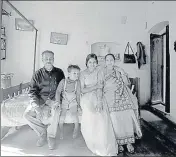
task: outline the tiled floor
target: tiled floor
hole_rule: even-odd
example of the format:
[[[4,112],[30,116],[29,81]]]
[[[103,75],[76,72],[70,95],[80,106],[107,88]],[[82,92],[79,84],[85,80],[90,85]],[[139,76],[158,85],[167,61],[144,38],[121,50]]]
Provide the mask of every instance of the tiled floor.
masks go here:
[[[55,150],[49,150],[46,144],[44,147],[36,147],[36,143],[37,137],[34,131],[32,130],[27,126],[22,127],[20,130],[16,131],[11,131],[14,132],[10,134],[1,141],[1,155],[4,156],[11,155],[15,156],[19,155],[26,156],[30,156],[34,155],[41,156],[52,156],[50,155],[59,156],[94,156],[91,152],[87,147],[81,134],[75,139],[72,139],[72,137],[73,125],[69,125],[67,124],[64,129],[65,133],[64,136],[64,140],[59,140],[59,137],[57,137],[57,145]]]
[[[151,124],[154,127],[164,135],[171,139],[176,145],[176,128],[174,128],[171,126],[166,123],[168,122],[166,122],[152,113],[148,111],[144,110],[142,110],[141,113],[141,117]]]
[[[165,143],[164,145],[172,152],[175,154],[176,152],[175,145],[176,147],[176,127],[173,126],[175,125],[172,125],[166,121],[158,117],[149,111],[145,110],[141,110],[141,116],[144,121],[152,128],[152,130],[154,129],[155,130],[154,132],[155,136],[159,136],[157,138],[159,137],[159,140]]]
[[[158,117],[149,111],[145,110],[141,110],[141,117],[147,121],[151,122],[154,121],[158,121],[162,119]]]
[[[165,114],[166,118],[167,118],[171,121],[176,124],[176,116],[172,115],[174,114],[169,114],[165,112],[165,106],[164,106],[160,104],[156,105],[154,105],[153,108],[155,108],[159,110],[160,111],[164,112],[166,115]],[[173,109],[171,111],[172,113],[176,113]]]
[[[14,131],[12,129],[12,133],[10,134],[1,141],[1,156],[54,156],[95,156],[87,147],[81,134],[80,132],[79,136],[75,139],[72,139],[73,124],[66,124],[64,130],[64,140],[59,140],[59,135],[58,133],[57,140],[57,145],[55,150],[49,150],[47,144],[43,147],[36,147],[35,142],[36,144],[37,137],[34,131],[32,130],[27,126],[22,127],[19,131]],[[140,140],[136,141],[135,148],[135,154],[131,155],[127,153],[122,154],[122,153],[117,156],[142,156],[140,157],[149,156],[161,156],[168,152],[163,147],[159,146],[155,139],[152,139],[149,133],[144,130],[143,131],[143,136],[142,140]]]
[[[165,106],[161,104],[157,104],[159,105],[154,105],[153,107],[163,112],[165,112]]]
[[[176,145],[176,128],[174,128],[167,124],[168,123],[163,120],[159,118],[152,113],[148,111],[144,110],[142,111],[141,112],[141,117],[144,119],[157,130],[160,132],[170,140]]]

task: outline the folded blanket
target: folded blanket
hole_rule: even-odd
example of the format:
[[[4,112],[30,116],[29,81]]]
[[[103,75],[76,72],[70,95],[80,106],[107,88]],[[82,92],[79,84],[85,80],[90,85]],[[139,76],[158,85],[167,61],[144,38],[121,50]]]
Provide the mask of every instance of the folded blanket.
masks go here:
[[[2,102],[1,107],[1,126],[8,126],[10,127],[15,126],[19,126],[26,125],[27,124],[25,119],[23,117],[24,112],[30,103],[30,99],[28,95],[29,94],[22,94],[18,96],[11,99],[8,99]]]

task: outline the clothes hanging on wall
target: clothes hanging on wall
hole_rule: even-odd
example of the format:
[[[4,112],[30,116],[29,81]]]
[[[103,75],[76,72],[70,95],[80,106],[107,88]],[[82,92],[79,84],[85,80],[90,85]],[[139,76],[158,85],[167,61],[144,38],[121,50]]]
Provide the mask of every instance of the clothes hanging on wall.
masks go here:
[[[144,45],[140,42],[137,42],[137,50],[136,54],[138,63],[138,67],[140,70],[140,67],[144,64],[146,64],[146,57]]]

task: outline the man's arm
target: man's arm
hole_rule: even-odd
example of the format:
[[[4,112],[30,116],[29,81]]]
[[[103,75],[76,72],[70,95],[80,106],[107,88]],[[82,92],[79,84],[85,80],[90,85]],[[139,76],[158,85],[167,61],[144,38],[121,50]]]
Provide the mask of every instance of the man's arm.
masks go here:
[[[64,79],[65,79],[65,77],[64,73],[60,68],[60,75],[59,73],[61,80]]]
[[[61,103],[61,94],[63,90],[64,86],[65,79],[62,79],[59,84],[56,91],[55,97],[56,103],[57,101],[60,105]]]
[[[35,73],[32,78],[30,84],[30,86],[29,95],[31,99],[31,103],[33,106],[34,107],[38,107],[39,105],[39,89],[38,82],[37,73]]]

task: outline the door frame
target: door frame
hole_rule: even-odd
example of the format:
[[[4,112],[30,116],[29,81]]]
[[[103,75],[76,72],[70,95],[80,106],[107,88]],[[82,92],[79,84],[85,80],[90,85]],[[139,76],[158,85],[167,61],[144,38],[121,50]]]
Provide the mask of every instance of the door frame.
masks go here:
[[[170,113],[170,59],[169,44],[169,25],[167,25],[166,28],[166,90],[165,101],[166,103],[165,112]]]
[[[153,38],[160,37],[166,35],[166,56],[165,60],[166,66],[165,64],[166,68],[165,83],[165,103],[164,105],[161,101],[160,103],[161,104],[165,106],[165,112],[170,113],[170,59],[169,44],[169,24],[168,26],[167,24],[166,29],[164,33],[160,35],[161,34],[152,34],[151,32],[150,37],[150,54],[151,52],[151,47],[152,43],[151,43]],[[152,78],[152,74],[151,65],[150,67],[151,72],[151,76]],[[152,105],[152,104],[151,100],[150,103],[151,107]],[[156,104],[153,104],[154,105],[160,104],[158,103],[154,103]],[[151,57],[150,59],[150,66],[151,64]],[[150,96],[151,96],[152,99],[152,91]],[[152,88],[152,83],[151,85],[151,90]],[[163,93],[163,90],[162,91]]]
[[[1,8],[0,15],[0,28],[2,25],[2,0],[0,0],[0,10]],[[1,81],[1,76],[0,78],[0,104],[2,101],[2,94]],[[1,72],[1,58],[0,60],[0,74]],[[0,59],[1,57],[1,49],[0,51]],[[1,39],[0,41],[0,46],[1,44]],[[1,33],[0,31],[0,35],[1,37]]]
[[[151,74],[151,86],[150,86],[152,90],[152,53],[153,47],[152,46],[153,44],[152,43],[153,39],[158,38],[162,39],[162,47],[163,45],[163,36],[166,34],[159,35],[161,34],[152,34],[154,33],[150,34],[150,57],[151,55],[150,62],[150,68],[151,72],[150,70]],[[161,101],[152,102],[152,91],[150,94],[151,99],[151,103],[149,103],[153,106],[154,105],[161,104],[165,106],[165,104]],[[162,71],[162,83],[161,90],[162,100],[163,98],[163,69]],[[161,53],[162,57],[161,60],[162,58],[162,67],[163,65],[163,56],[164,52]],[[161,50],[163,51],[163,49]]]

